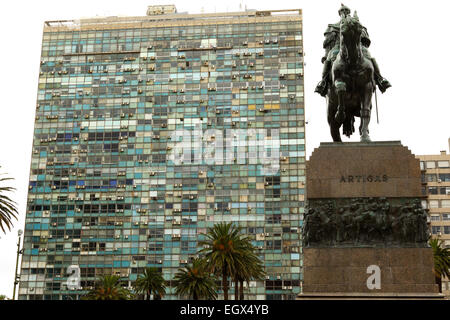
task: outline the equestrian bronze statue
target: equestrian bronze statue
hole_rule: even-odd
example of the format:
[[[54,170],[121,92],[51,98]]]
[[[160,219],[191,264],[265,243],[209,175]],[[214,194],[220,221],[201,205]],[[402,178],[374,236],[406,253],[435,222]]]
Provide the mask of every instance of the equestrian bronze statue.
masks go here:
[[[341,17],[340,23],[329,25],[325,33],[324,47],[326,51],[326,55],[322,60],[324,67],[321,80],[314,91],[327,97],[327,116],[332,137],[334,142],[341,142],[340,127],[343,126],[343,134],[349,137],[355,131],[354,127],[355,117],[361,117],[359,129],[361,142],[370,142],[368,125],[369,125],[372,106],[372,95],[378,86],[381,92],[385,92],[391,85],[386,79],[381,76],[377,62],[369,53],[370,40],[366,29],[359,21],[356,12],[351,17],[349,8],[343,5],[338,12]]]

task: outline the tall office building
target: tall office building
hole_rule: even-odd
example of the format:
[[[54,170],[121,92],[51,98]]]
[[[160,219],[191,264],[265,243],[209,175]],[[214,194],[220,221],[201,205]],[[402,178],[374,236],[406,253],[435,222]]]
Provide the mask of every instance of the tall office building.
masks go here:
[[[218,222],[236,222],[251,238],[265,264],[266,280],[251,282],[246,290],[249,299],[293,299],[301,291],[301,226],[303,210],[305,173],[305,147],[302,24],[302,10],[255,11],[206,14],[177,13],[175,6],[153,6],[141,17],[114,17],[45,22],[43,38],[24,243],[19,292],[19,299],[77,299],[94,286],[94,282],[100,275],[117,274],[128,287],[147,266],[159,268],[168,281],[197,254],[202,233]],[[174,288],[169,286],[167,299],[175,299]]]
[[[423,192],[427,197],[426,203],[424,200],[424,206],[429,209],[431,233],[432,237],[439,237],[443,242],[446,247],[450,248],[450,155],[444,150],[438,155],[420,155],[416,157],[420,159],[420,164],[422,172]],[[442,281],[442,291],[446,296],[450,296],[450,280],[445,277]],[[449,152],[450,150],[450,138],[449,140]]]

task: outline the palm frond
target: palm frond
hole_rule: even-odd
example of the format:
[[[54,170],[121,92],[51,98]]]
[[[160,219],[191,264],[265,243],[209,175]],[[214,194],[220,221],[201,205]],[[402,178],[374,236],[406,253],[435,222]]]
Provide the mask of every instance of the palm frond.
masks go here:
[[[12,227],[12,219],[17,219],[18,214],[18,210],[16,204],[16,202],[6,195],[6,193],[15,191],[16,189],[12,187],[8,186],[0,186],[0,227],[4,233],[6,233],[5,226],[10,231]],[[4,177],[0,178],[0,182],[4,182],[6,181],[13,180],[13,178]]]

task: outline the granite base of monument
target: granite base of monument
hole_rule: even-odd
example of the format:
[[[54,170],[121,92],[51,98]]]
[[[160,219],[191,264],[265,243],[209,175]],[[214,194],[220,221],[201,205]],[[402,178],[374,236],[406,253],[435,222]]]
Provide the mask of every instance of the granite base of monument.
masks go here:
[[[297,299],[441,299],[435,280],[433,270],[434,263],[432,251],[427,242],[429,235],[426,212],[420,204],[423,197],[421,193],[421,175],[419,162],[410,151],[398,141],[364,143],[322,143],[319,148],[315,149],[306,165],[307,174],[307,202],[302,233],[304,242],[303,255],[303,283],[302,292]]]

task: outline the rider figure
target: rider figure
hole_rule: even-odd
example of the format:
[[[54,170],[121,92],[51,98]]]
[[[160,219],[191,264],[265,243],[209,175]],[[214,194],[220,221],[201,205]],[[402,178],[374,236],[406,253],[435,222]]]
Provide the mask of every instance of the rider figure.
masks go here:
[[[325,38],[323,45],[325,52],[325,56],[321,59],[324,64],[322,75],[322,79],[316,87],[315,92],[316,92],[325,97],[326,96],[329,83],[329,75],[331,71],[332,64],[339,52],[340,44],[340,24],[339,22],[335,24],[329,24],[324,34]],[[382,93],[384,93],[391,85],[388,80],[382,77],[377,63],[374,57],[372,58],[368,50],[371,43],[367,30],[364,26],[361,37],[361,41],[363,54],[367,59],[371,60],[374,68],[374,75],[375,81]],[[340,17],[342,19],[350,15],[350,9],[342,4],[338,12]]]

